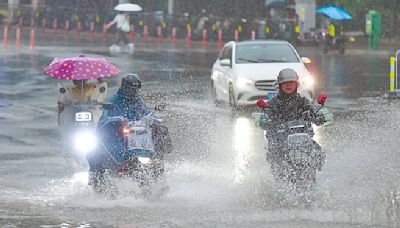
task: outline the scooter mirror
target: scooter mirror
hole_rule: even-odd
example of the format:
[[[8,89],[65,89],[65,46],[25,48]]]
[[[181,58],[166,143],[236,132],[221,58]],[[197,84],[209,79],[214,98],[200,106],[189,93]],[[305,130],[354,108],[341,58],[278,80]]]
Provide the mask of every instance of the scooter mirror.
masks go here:
[[[256,104],[259,108],[264,109],[265,109],[269,106],[268,105],[264,100],[265,99],[259,99]]]
[[[102,108],[106,110],[110,110],[113,109],[113,104],[111,103],[102,103]]]
[[[317,99],[318,104],[323,105],[325,104],[327,98],[327,94],[320,94],[318,97],[318,101]]]

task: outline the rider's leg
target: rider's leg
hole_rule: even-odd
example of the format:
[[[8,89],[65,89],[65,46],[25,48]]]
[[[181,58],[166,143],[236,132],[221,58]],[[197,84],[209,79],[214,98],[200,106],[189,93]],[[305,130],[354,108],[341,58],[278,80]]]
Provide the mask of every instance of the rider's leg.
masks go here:
[[[125,45],[128,45],[129,43],[129,41],[126,34],[128,33],[121,31],[123,30],[120,30],[121,34],[121,37]]]
[[[117,39],[115,40],[115,44],[118,45],[120,44],[121,40],[123,40],[123,31],[121,29],[117,29]]]

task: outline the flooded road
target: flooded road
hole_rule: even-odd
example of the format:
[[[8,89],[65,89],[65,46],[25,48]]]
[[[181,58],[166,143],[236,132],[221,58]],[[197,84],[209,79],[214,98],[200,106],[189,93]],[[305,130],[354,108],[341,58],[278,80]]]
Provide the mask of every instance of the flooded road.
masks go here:
[[[400,178],[399,148],[398,141],[399,136],[400,102],[387,100],[381,97],[388,86],[388,60],[387,56],[350,54],[343,57],[336,54],[320,55],[314,49],[299,48],[300,55],[309,57],[313,62],[309,67],[319,82],[317,90],[328,94],[327,107],[333,111],[336,118],[336,125],[317,129],[315,138],[327,153],[327,160],[318,178],[315,199],[311,208],[304,208],[293,195],[285,191],[285,187],[274,181],[265,158],[263,132],[255,127],[249,112],[232,113],[227,107],[216,107],[212,104],[209,82],[211,65],[218,54],[214,51],[173,52],[164,50],[139,51],[131,58],[127,56],[110,56],[106,58],[126,73],[131,71],[139,73],[143,82],[142,95],[150,108],[161,101],[167,103],[167,111],[158,114],[164,118],[170,129],[175,149],[166,159],[166,177],[170,190],[158,199],[147,200],[130,195],[122,195],[113,201],[95,194],[84,179],[68,166],[62,153],[57,123],[57,81],[46,77],[42,72],[43,67],[47,66],[55,55],[39,51],[34,55],[2,55],[0,63],[0,224],[5,227],[322,227],[397,227],[400,222],[400,196],[399,192]],[[58,57],[75,56],[83,52],[88,55],[95,56],[91,50],[68,49],[56,53]],[[110,95],[117,89],[120,78],[110,80]],[[130,183],[124,183],[127,189],[135,187]]]

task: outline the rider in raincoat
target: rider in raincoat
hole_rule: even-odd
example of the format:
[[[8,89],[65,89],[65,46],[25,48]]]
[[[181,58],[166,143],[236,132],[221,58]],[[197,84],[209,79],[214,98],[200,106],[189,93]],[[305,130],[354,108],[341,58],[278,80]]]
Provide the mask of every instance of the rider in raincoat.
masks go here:
[[[147,108],[142,100],[139,95],[139,91],[141,87],[141,82],[136,74],[130,73],[123,77],[120,89],[108,101],[113,104],[112,110],[104,110],[102,115],[99,121],[99,125],[102,125],[104,121],[109,117],[122,116],[129,121],[133,121],[138,120],[152,112]]]
[[[139,96],[139,91],[141,87],[141,83],[137,75],[130,73],[123,77],[120,89],[108,101],[114,106],[109,110],[104,110],[98,124],[98,129],[101,128],[108,123],[109,119],[115,117],[122,117],[123,121],[127,121],[152,120],[153,114],[145,105],[143,101]],[[113,163],[116,165],[120,165],[125,160],[127,155],[122,152],[124,144],[123,139],[119,134],[119,132],[106,132],[108,136],[102,137],[108,140],[99,143],[103,145],[98,147],[103,148],[109,148],[104,151],[101,148],[97,153],[89,154],[87,158],[90,166],[90,171],[103,171],[108,164]],[[112,161],[109,160],[111,155]]]
[[[299,78],[297,74],[294,70],[290,69],[284,69],[279,72],[278,78],[279,88],[279,93],[269,101],[269,107],[266,111],[274,126],[276,126],[286,122],[301,119],[304,112],[309,110],[317,126],[324,123],[323,116],[317,115],[318,109],[305,97],[300,96],[297,90],[299,83]]]
[[[318,125],[322,125],[325,120],[324,116],[318,113],[318,109],[305,97],[300,96],[297,90],[299,83],[299,78],[296,72],[292,69],[284,69],[279,72],[278,78],[279,88],[279,93],[269,101],[269,105],[266,111],[270,119],[270,123],[264,122],[263,124],[270,132],[266,134],[269,136],[268,145],[269,150],[267,154],[267,160],[272,160],[277,156],[281,156],[279,147],[281,144],[281,140],[285,140],[287,136],[283,138],[276,137],[276,129],[278,129],[281,124],[291,121],[302,119],[304,114],[308,112],[312,122]],[[325,154],[321,154],[320,164],[318,168],[321,169],[321,167],[325,158]],[[320,150],[320,146],[314,141],[314,146]]]

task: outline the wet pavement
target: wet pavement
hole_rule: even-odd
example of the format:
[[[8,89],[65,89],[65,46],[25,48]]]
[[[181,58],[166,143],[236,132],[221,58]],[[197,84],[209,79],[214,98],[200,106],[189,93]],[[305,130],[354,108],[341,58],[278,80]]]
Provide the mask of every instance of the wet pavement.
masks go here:
[[[328,128],[317,128],[316,139],[327,153],[327,161],[317,180],[318,185],[311,208],[306,208],[280,184],[275,182],[269,171],[269,166],[266,162],[262,130],[254,128],[249,111],[233,113],[226,107],[216,107],[212,103],[209,83],[211,66],[218,53],[216,49],[210,48],[206,50],[196,48],[190,51],[148,46],[137,47],[134,56],[123,55],[111,56],[105,47],[42,47],[37,48],[34,54],[27,52],[16,54],[9,50],[0,55],[0,226],[5,227],[322,227],[397,227],[400,222],[399,178],[400,170],[398,150],[400,103],[382,98],[388,87],[388,57],[384,54],[364,54],[355,50],[343,56],[333,52],[323,55],[315,48],[299,47],[300,55],[309,57],[313,62],[309,67],[318,82],[317,91],[328,93],[327,107],[333,111],[336,118],[336,124]],[[158,199],[145,199],[127,194],[112,200],[96,195],[66,162],[62,153],[57,124],[57,81],[46,77],[42,72],[43,67],[49,64],[53,57],[75,56],[83,53],[90,56],[104,56],[124,72],[138,72],[143,80],[143,97],[150,108],[161,101],[167,103],[167,111],[160,114],[169,126],[175,149],[173,153],[166,157],[166,176],[170,190]],[[110,95],[117,89],[120,78],[110,80]],[[124,183],[127,189],[134,188],[131,183]]]

